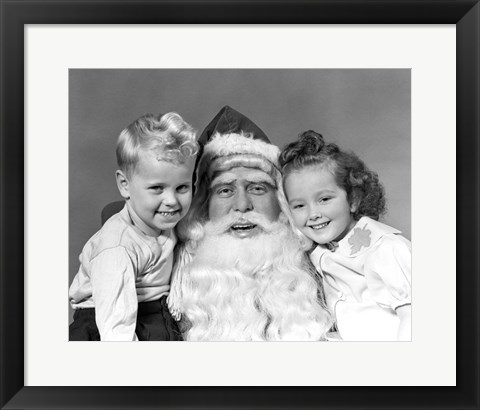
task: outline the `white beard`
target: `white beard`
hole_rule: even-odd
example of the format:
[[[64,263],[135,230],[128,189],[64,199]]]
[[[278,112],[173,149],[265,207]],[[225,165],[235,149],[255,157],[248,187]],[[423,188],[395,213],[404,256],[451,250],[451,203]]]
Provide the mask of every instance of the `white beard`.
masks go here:
[[[177,274],[182,276],[181,305],[183,317],[186,321],[186,330],[184,336],[186,340],[207,341],[284,340],[322,340],[329,325],[329,315],[318,298],[318,285],[307,268],[305,256],[297,240],[283,221],[274,223],[256,220],[268,233],[260,234],[253,237],[240,239],[229,234],[218,234],[224,227],[209,223],[205,224],[205,237],[199,243],[192,261],[189,265],[181,267]]]

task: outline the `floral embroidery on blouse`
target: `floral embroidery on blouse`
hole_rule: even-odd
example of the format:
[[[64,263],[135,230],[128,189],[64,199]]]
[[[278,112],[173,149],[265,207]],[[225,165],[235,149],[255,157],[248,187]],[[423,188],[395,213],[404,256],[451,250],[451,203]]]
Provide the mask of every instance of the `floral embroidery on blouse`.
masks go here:
[[[371,231],[368,229],[366,229],[367,224],[365,224],[363,228],[354,228],[352,236],[348,240],[348,242],[351,246],[351,255],[352,255],[360,251],[362,247],[366,247],[370,246],[371,240]]]

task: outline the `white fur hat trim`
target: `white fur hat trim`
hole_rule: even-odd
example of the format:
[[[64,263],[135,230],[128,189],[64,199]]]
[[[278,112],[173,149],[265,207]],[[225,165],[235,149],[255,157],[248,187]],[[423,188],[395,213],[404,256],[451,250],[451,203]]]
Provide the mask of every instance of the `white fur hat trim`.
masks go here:
[[[275,166],[278,167],[278,158],[281,150],[276,146],[265,142],[259,139],[255,139],[247,134],[238,134],[234,133],[228,134],[220,134],[216,133],[204,147],[204,155],[207,155],[213,159],[218,157],[236,154],[255,154],[268,160]]]

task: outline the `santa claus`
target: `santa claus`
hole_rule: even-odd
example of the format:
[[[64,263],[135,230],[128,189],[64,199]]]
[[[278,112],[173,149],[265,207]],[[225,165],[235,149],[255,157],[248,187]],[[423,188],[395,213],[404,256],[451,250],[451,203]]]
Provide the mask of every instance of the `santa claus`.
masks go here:
[[[199,138],[203,151],[199,160],[196,176],[196,191],[189,214],[178,226],[178,234],[183,243],[178,249],[176,266],[174,270],[168,303],[173,316],[179,321],[185,341],[285,341],[323,340],[330,325],[330,316],[323,303],[322,292],[314,270],[309,264],[305,255],[305,246],[290,227],[278,164],[279,148],[271,144],[261,129],[245,116],[227,106],[218,113]]]

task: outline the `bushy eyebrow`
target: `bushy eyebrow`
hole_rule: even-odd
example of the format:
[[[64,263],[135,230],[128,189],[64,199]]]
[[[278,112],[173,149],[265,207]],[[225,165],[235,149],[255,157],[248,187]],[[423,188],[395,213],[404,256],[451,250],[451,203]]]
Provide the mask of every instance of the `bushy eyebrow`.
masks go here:
[[[218,187],[226,185],[234,185],[234,184],[236,181],[236,179],[231,179],[227,180],[217,180],[217,182],[211,184],[209,190],[211,190],[212,191],[217,189]]]
[[[271,181],[265,179],[257,180],[259,181],[252,180],[247,182],[254,184],[263,184],[267,185],[270,189],[275,190],[276,190],[276,185],[271,182]]]
[[[210,189],[213,190],[223,185],[234,185],[238,180],[238,178],[225,177],[219,176],[212,181]],[[277,189],[267,178],[259,176],[257,177],[253,176],[253,177],[246,179],[245,180],[247,184],[263,184],[268,185],[272,189]]]
[[[220,176],[216,176],[218,177],[214,177],[211,183],[211,186],[225,185],[223,184],[229,185],[234,184],[237,180],[237,178],[233,178],[233,177],[228,178]]]

